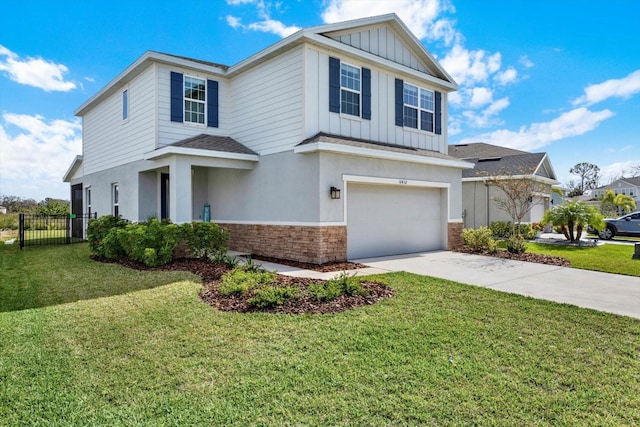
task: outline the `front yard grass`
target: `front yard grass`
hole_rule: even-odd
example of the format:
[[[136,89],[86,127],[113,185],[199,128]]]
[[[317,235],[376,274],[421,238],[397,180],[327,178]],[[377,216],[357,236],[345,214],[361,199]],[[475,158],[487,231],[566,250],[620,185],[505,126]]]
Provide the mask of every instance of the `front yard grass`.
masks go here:
[[[634,252],[634,245],[628,245],[606,244],[594,247],[581,247],[532,243],[527,242],[527,252],[537,253],[561,257],[567,259],[571,262],[571,266],[575,268],[627,275],[640,277],[640,260],[631,259]]]
[[[0,425],[569,425],[640,425],[640,320],[404,273],[372,277],[392,287],[397,295],[378,304],[331,315],[238,314],[218,311],[200,301],[201,284],[192,276],[174,277],[171,272],[146,275],[116,265],[91,262],[86,244],[48,248],[29,248],[20,252],[1,246],[0,299],[3,305],[0,320]],[[23,303],[20,298],[36,298],[38,303]]]

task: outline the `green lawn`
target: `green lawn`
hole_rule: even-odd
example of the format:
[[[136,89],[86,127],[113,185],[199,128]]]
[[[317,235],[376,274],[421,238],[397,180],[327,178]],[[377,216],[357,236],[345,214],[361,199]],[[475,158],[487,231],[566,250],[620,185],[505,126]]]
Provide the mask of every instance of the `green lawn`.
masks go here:
[[[0,299],[0,425],[474,425],[640,425],[640,320],[587,310],[401,272],[374,278],[394,288],[397,296],[377,304],[334,315],[307,315],[239,314],[219,312],[199,301],[200,283],[167,273],[139,273],[114,265],[97,264],[88,259],[87,245],[17,249],[1,246]]]
[[[527,251],[534,253],[539,253],[556,256],[568,259],[571,263],[572,267],[582,269],[599,271],[640,277],[640,260],[631,259],[634,252],[634,245],[605,244],[595,247],[579,247],[531,243],[527,243]]]

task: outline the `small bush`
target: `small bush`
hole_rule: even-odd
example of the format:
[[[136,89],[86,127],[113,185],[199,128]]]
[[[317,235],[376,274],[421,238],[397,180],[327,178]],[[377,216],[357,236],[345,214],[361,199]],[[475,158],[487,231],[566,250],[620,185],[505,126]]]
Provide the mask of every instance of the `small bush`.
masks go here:
[[[107,257],[106,252],[115,253],[120,253],[122,249],[121,248],[113,247],[106,248],[104,240],[112,229],[123,229],[128,223],[128,221],[120,217],[116,217],[111,215],[107,215],[99,218],[90,220],[87,229],[87,237],[91,253],[98,256]],[[106,241],[108,245],[119,245],[113,236],[110,240]]]
[[[516,236],[511,236],[507,241],[507,250],[509,253],[518,254],[524,253],[526,250],[526,244],[525,244],[523,239]]]
[[[252,272],[264,272],[265,270],[262,264],[256,263],[251,257],[247,257],[244,262],[239,265],[240,268],[245,271]]]
[[[125,253],[127,257],[145,264],[149,266],[157,266],[166,264],[172,260],[173,256],[173,252],[180,239],[180,231],[179,227],[173,224],[162,225],[157,219],[151,219],[143,223],[127,225],[124,229],[118,231],[118,241]]]
[[[506,221],[495,221],[490,224],[489,227],[493,233],[493,237],[499,238],[503,238],[507,239],[511,237],[513,228],[513,223]],[[538,223],[532,224],[520,224],[520,234],[526,239],[531,239],[535,238],[537,232],[542,231],[543,227]]]
[[[334,278],[326,282],[328,287],[336,286],[340,288],[342,293],[349,296],[362,295],[368,295],[369,292],[365,289],[355,277],[355,273],[352,277],[346,271],[341,273]]]
[[[478,229],[464,229],[462,235],[465,246],[474,251],[487,251],[494,254],[497,250],[497,244],[493,238],[491,230],[487,227],[482,227]]]
[[[229,237],[228,231],[214,223],[200,222],[193,222],[180,225],[180,230],[185,241],[188,249],[191,255],[196,258],[210,257],[222,251],[226,251],[226,247]]]
[[[276,277],[275,273],[267,272],[258,272],[246,271],[239,267],[237,267],[223,274],[219,287],[219,291],[222,295],[227,296],[235,294],[244,294],[252,290],[266,285],[270,285],[274,283]]]
[[[266,286],[256,290],[254,296],[247,301],[250,306],[262,309],[271,308],[282,305],[290,299],[299,294],[299,288],[292,286],[280,287],[270,286]]]
[[[4,215],[0,215],[0,230],[18,230],[19,226],[18,213],[9,213]]]
[[[308,291],[316,300],[324,302],[333,300],[337,298],[344,293],[341,285],[335,281],[328,281],[321,283],[313,283],[308,286]]]

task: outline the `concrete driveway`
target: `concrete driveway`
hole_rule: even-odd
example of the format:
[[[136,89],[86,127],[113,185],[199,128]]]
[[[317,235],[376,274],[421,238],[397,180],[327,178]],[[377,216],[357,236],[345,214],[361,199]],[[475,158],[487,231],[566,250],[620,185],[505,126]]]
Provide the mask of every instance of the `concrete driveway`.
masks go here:
[[[368,273],[379,272],[404,271],[422,275],[426,275],[517,294],[628,316],[640,319],[640,278],[562,267],[446,251],[432,252],[395,256],[354,260],[370,267]],[[640,270],[640,260],[637,266]]]

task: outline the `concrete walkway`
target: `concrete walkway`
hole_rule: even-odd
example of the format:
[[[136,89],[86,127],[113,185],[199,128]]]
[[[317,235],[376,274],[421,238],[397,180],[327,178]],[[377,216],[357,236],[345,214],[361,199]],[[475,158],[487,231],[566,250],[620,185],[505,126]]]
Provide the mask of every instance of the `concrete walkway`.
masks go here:
[[[387,257],[353,260],[368,266],[368,268],[348,271],[352,274],[365,275],[401,271],[430,276],[522,295],[628,316],[640,319],[640,278],[562,267],[446,251],[431,252]],[[330,279],[340,273],[321,273],[270,263],[260,263],[266,268],[290,276]]]

